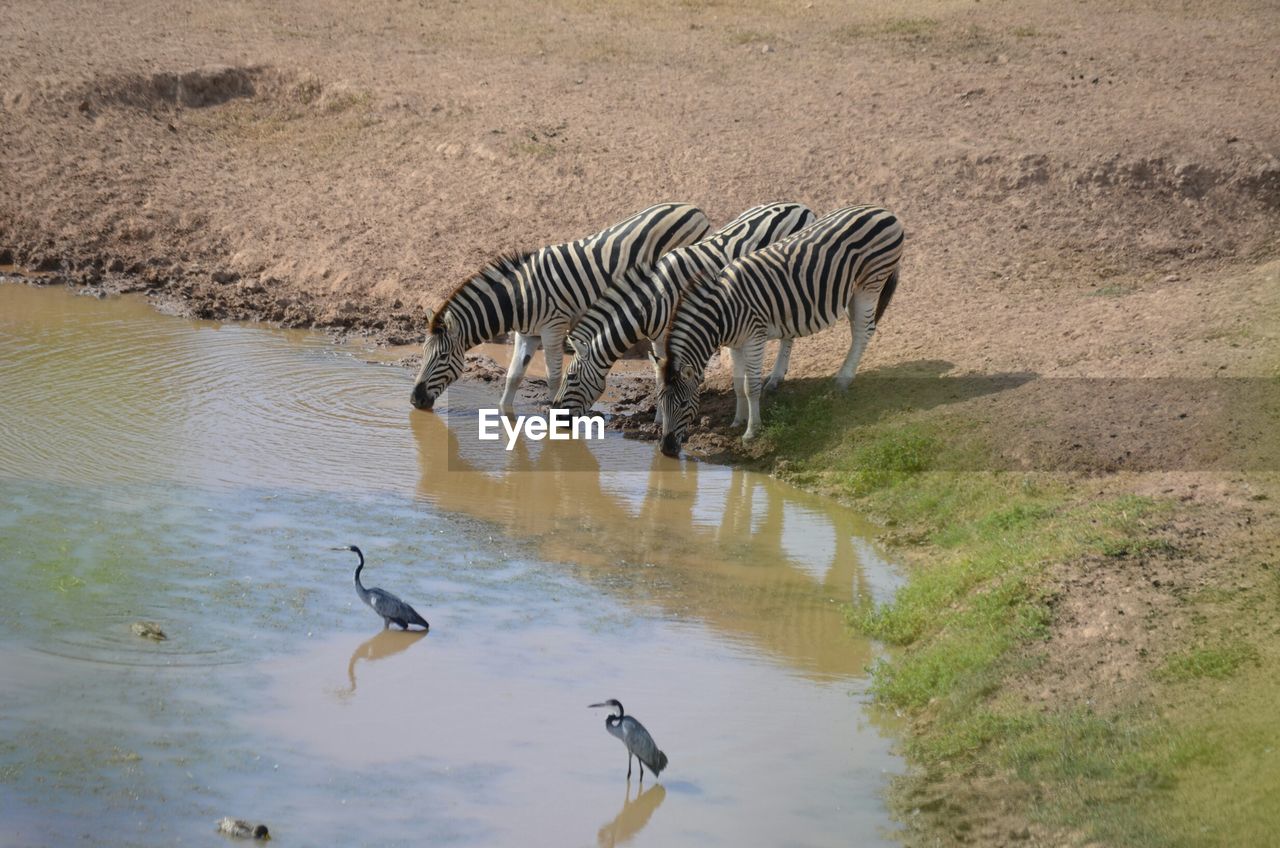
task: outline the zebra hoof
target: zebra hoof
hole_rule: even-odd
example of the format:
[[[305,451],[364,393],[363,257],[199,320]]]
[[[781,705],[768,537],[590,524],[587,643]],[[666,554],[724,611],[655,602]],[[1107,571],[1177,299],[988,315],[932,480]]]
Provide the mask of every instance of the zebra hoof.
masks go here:
[[[735,418],[730,424],[730,428],[734,429],[742,427],[745,423],[744,419],[739,418]]]
[[[756,437],[756,433],[750,430],[748,430],[742,434],[742,442],[747,443],[753,441]]]
[[[777,390],[778,386],[780,385],[780,381],[776,381],[771,379],[765,382],[762,387],[762,393],[771,393]]]
[[[852,382],[852,378],[847,379],[837,378],[835,381],[835,385],[838,391],[843,392],[848,391]]]

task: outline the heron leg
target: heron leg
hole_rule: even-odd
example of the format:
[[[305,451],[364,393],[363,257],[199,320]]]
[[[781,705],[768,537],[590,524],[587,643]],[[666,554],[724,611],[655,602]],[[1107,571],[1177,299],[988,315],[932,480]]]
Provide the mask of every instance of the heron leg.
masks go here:
[[[627,775],[628,781],[631,777],[632,771],[632,755],[629,751],[628,760],[628,770]]]
[[[390,629],[389,628],[390,624],[390,620],[384,617],[384,630]]]
[[[639,764],[640,775],[639,781],[642,785],[644,775],[643,762],[642,760],[638,760]]]

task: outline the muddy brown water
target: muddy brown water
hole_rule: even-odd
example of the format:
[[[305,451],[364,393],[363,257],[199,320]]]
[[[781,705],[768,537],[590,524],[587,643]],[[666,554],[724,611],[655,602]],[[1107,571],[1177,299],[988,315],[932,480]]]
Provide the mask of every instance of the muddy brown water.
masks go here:
[[[876,845],[892,838],[882,792],[897,762],[887,719],[867,706],[865,669],[878,652],[843,628],[840,604],[893,591],[894,573],[867,541],[870,529],[854,513],[756,474],[660,456],[651,444],[622,440],[525,444],[511,452],[478,448],[472,409],[496,401],[488,389],[453,388],[438,415],[410,410],[411,373],[362,361],[320,335],[166,318],[134,299],[96,299],[7,283],[0,286],[0,531],[0,846],[220,844],[212,823],[225,814],[268,823],[278,845],[340,845]],[[626,753],[587,704],[615,696],[644,721],[671,759],[661,779],[626,782]],[[360,544],[370,560],[364,578],[414,601],[433,625],[429,635],[384,632],[350,587],[354,557],[327,547]],[[158,644],[132,635],[131,621],[159,622],[170,638]]]

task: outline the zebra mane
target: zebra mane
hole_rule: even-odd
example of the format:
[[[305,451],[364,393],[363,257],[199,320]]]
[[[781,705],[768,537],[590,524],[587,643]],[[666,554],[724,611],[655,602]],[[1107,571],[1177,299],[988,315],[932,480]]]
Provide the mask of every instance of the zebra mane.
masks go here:
[[[436,332],[443,326],[443,321],[455,297],[463,290],[480,279],[492,275],[506,277],[513,274],[533,255],[532,251],[513,249],[500,254],[489,261],[478,270],[459,283],[445,298],[439,309],[434,312],[428,326],[428,334]]]

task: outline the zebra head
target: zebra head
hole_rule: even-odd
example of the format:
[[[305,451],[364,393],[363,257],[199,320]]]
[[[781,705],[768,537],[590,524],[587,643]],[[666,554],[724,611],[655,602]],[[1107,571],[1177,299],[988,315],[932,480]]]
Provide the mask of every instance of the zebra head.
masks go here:
[[[431,314],[428,332],[424,345],[422,366],[416,378],[411,395],[411,403],[415,408],[429,410],[440,395],[461,373],[465,364],[465,347],[460,337],[461,333],[447,310],[443,309],[439,312]]]
[[[662,380],[658,401],[663,423],[662,452],[668,456],[678,456],[696,412],[703,373],[694,363],[682,362],[675,356],[668,356],[658,362]]]
[[[556,408],[567,409],[572,416],[586,415],[595,401],[603,394],[605,383],[605,372],[585,354],[584,350],[579,349],[568,369],[563,385],[552,405]]]

